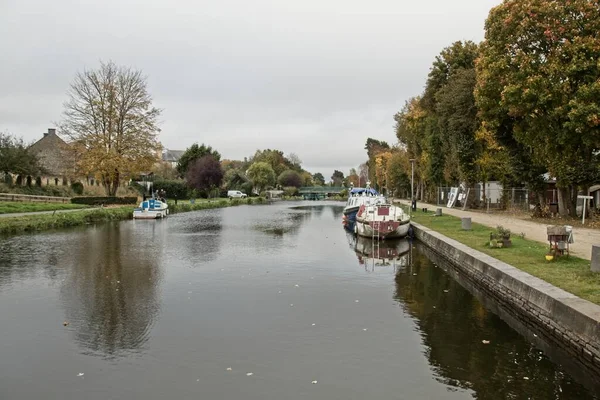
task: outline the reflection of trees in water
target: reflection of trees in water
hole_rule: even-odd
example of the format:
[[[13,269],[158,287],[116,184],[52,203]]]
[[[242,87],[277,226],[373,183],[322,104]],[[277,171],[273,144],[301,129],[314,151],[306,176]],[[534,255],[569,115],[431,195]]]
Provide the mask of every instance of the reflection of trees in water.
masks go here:
[[[49,280],[55,280],[59,278],[62,267],[59,260],[65,257],[65,247],[57,245],[57,241],[60,243],[61,236],[57,234],[49,235],[31,234],[0,238],[0,289],[5,286],[9,286],[17,281],[22,281],[35,278],[42,272]]]
[[[288,234],[297,234],[302,224],[310,219],[310,213],[293,211],[295,212],[287,212],[270,216],[268,220],[257,222],[259,223],[254,224],[253,228],[261,232],[277,237],[282,237]]]
[[[71,262],[70,272],[61,289],[61,294],[67,317],[75,333],[76,340],[84,347],[108,357],[117,357],[123,353],[140,349],[146,341],[150,329],[159,309],[157,286],[160,279],[159,260],[161,243],[155,243],[151,236],[135,235],[134,229],[122,229],[117,225],[103,225],[95,229],[87,231],[76,236],[79,240],[72,244],[70,257],[62,262]]]
[[[178,252],[178,256],[187,259],[193,259],[198,262],[206,262],[214,260],[218,255],[221,247],[223,223],[223,210],[208,210],[201,213],[195,213],[193,217],[188,218],[176,225],[171,234],[176,238],[173,244],[175,248]]]
[[[396,274],[396,298],[408,313],[414,316],[421,332],[429,362],[437,374],[440,381],[448,385],[473,390],[475,398],[487,399],[532,398],[548,399],[552,398],[571,399],[585,399],[587,391],[564,373],[538,350],[498,317],[485,309],[470,293],[423,256],[413,251],[413,264],[409,272]],[[490,344],[483,344],[481,340],[489,340]]]

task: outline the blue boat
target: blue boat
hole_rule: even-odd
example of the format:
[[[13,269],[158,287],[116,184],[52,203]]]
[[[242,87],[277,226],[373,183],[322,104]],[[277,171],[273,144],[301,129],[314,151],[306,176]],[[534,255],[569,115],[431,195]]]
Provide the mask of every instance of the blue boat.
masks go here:
[[[346,205],[343,211],[343,219],[344,225],[349,225],[354,223],[356,219],[356,215],[361,205],[369,205],[377,198],[381,198],[381,195],[374,189],[370,187],[370,182],[367,182],[367,186],[364,188],[351,188]]]

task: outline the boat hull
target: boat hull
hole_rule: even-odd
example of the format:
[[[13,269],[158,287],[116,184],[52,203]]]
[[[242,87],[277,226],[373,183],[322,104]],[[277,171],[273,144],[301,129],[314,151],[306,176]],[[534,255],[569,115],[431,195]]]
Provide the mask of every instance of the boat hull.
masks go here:
[[[358,218],[355,223],[355,233],[364,237],[377,237],[380,239],[402,238],[407,236],[410,225],[410,220],[400,221],[395,221],[391,220],[387,221],[366,221],[363,219]]]
[[[152,211],[146,210],[139,210],[135,209],[133,214],[133,218],[136,219],[159,219],[164,218],[166,217],[168,213],[166,209],[157,211],[153,210]]]

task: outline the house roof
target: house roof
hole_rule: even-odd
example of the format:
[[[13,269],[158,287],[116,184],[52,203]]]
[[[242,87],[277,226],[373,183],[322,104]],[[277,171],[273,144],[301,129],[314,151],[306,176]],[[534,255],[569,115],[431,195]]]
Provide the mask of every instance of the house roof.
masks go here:
[[[71,160],[67,153],[68,144],[56,134],[55,129],[48,129],[48,132],[43,134],[43,137],[29,147],[28,150],[36,155],[41,166],[45,169],[48,174],[55,176],[60,176],[65,174],[69,170],[72,165]]]
[[[167,149],[163,152],[162,156],[162,160],[168,162],[175,162],[179,161],[179,160],[185,151],[183,150],[171,150]]]

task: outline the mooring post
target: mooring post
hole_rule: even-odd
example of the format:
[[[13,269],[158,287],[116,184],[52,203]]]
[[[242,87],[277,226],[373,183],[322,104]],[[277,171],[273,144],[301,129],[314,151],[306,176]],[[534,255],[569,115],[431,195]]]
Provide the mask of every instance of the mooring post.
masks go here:
[[[594,272],[600,272],[600,246],[596,245],[592,245],[591,262],[591,271]]]
[[[471,217],[462,217],[461,220],[461,226],[463,230],[471,230]]]

